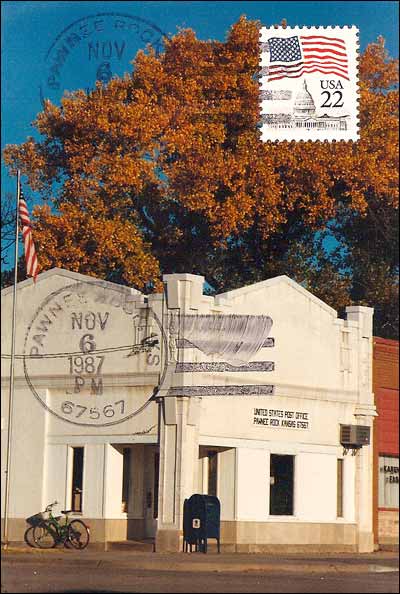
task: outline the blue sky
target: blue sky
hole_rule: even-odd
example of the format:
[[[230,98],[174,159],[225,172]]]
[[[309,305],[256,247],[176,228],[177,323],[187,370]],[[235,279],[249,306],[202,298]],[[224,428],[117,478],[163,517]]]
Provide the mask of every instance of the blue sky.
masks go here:
[[[1,144],[22,143],[28,135],[35,135],[31,123],[41,108],[41,93],[57,103],[64,87],[70,90],[92,86],[100,67],[113,74],[120,74],[131,69],[130,61],[138,49],[145,47],[146,38],[156,46],[161,34],[173,35],[180,28],[192,27],[200,39],[224,39],[229,28],[243,14],[252,19],[257,19],[266,26],[278,23],[285,17],[289,25],[340,25],[355,25],[359,27],[361,51],[380,35],[385,36],[387,48],[392,56],[398,56],[398,2],[331,1],[309,2],[305,1],[209,2],[102,1],[63,1],[31,2],[3,0],[1,5],[2,21],[2,96],[1,100],[2,126]],[[9,176],[2,165],[2,194],[15,191],[15,180]],[[63,59],[58,57],[59,71],[54,75],[56,50],[70,43],[70,49]],[[72,44],[70,35],[83,34],[80,43]]]

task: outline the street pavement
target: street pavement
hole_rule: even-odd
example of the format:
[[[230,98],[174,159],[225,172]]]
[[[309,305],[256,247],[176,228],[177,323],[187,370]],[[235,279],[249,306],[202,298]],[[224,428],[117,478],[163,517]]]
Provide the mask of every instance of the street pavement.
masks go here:
[[[60,549],[47,550],[11,548],[2,552],[2,592],[42,592],[87,593],[114,592],[248,592],[376,592],[399,593],[398,552],[379,552],[368,554],[303,555],[299,554],[273,555],[226,553],[181,553],[167,554],[144,552],[111,550],[106,552],[93,550],[75,551]]]

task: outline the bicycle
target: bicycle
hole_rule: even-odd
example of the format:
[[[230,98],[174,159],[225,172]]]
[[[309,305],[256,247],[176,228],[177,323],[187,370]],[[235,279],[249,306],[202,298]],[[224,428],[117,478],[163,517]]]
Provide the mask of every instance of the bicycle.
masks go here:
[[[74,548],[81,550],[88,546],[90,538],[90,533],[89,528],[83,521],[78,519],[68,520],[68,515],[72,510],[64,510],[60,512],[65,516],[65,523],[60,523],[61,516],[55,517],[52,512],[52,508],[59,503],[56,501],[48,505],[45,510],[27,519],[27,521],[33,529],[33,535],[32,539],[35,546],[44,549],[54,548],[58,544],[63,543],[65,547],[70,545]]]

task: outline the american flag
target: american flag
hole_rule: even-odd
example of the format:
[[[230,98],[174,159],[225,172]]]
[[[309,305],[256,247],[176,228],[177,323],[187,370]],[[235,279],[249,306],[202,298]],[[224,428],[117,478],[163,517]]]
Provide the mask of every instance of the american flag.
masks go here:
[[[38,265],[37,258],[32,236],[32,231],[27,204],[24,198],[22,188],[20,189],[19,208],[19,213],[22,226],[22,234],[24,243],[27,275],[33,277],[35,283],[38,272]]]
[[[339,38],[320,35],[303,35],[284,38],[273,37],[268,40],[268,47],[270,52],[268,81],[279,80],[283,78],[299,78],[306,73],[319,72],[324,75],[332,74],[348,80],[348,62],[345,41]]]

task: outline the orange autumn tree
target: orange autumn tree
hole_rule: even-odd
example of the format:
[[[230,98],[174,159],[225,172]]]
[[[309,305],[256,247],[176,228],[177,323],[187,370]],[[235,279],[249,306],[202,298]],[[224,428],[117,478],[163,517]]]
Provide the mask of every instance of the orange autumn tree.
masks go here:
[[[353,263],[344,261],[340,250],[328,257],[324,249],[323,233],[339,216],[367,218],[371,203],[391,212],[397,208],[397,118],[396,63],[386,57],[382,39],[368,47],[360,62],[361,139],[359,143],[298,143],[262,144],[259,132],[259,23],[241,18],[231,29],[225,42],[198,40],[192,30],[185,30],[166,41],[164,54],[138,52],[132,75],[114,79],[88,94],[80,90],[63,98],[60,108],[48,103],[34,122],[43,139],[39,141],[30,138],[20,146],[8,146],[3,155],[12,172],[19,166],[31,187],[48,197],[50,205],[35,208],[35,237],[42,269],[57,266],[128,284],[146,290],[160,287],[161,273],[182,271],[204,274],[214,290],[227,289],[282,273],[289,274],[338,309],[351,301]],[[331,228],[340,244],[340,231]]]

